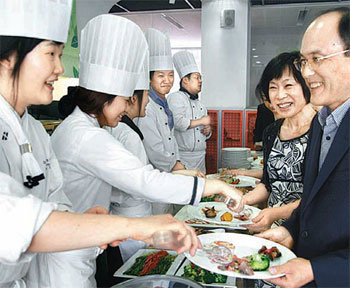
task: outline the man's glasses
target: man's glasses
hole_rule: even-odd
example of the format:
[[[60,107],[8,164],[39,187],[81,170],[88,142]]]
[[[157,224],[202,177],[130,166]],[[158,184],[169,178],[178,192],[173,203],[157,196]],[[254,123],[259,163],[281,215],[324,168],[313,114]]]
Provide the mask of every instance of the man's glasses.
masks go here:
[[[320,64],[323,60],[339,55],[344,54],[350,51],[350,49],[346,49],[348,50],[345,50],[320,57],[313,57],[310,59],[302,58],[294,60],[293,64],[298,71],[302,72],[305,68],[308,63],[309,67],[314,67]]]

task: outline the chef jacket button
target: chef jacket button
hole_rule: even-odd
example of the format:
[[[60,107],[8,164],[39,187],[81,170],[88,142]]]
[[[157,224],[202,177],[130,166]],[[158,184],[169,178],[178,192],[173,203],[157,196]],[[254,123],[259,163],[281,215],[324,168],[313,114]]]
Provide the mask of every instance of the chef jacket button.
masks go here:
[[[194,118],[197,119],[197,117]]]
[[[171,154],[174,155],[174,153]]]
[[[168,123],[165,123],[165,125],[168,125]]]
[[[195,106],[192,107],[195,108]]]
[[[160,110],[162,110],[162,107],[160,107]]]
[[[200,108],[200,110],[203,110],[203,108]]]
[[[307,238],[308,236],[308,232],[307,231],[303,231],[301,235],[303,239],[304,238]]]
[[[200,140],[197,140],[197,142],[200,142]]]
[[[196,128],[196,130],[199,130],[199,128]]]
[[[169,137],[169,140],[171,140],[171,137]]]
[[[326,136],[326,140],[330,140],[332,138],[330,136]]]

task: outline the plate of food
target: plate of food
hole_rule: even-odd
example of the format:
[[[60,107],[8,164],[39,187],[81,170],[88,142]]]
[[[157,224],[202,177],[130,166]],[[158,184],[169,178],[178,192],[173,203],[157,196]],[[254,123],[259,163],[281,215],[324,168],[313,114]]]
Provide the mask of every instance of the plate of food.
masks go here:
[[[114,277],[133,278],[141,276],[150,275],[174,275],[176,271],[182,262],[185,257],[183,254],[177,255],[175,251],[162,250],[148,249],[140,249],[131,257],[114,273]]]
[[[224,173],[217,173],[215,174],[209,174],[205,176],[209,179],[218,179],[223,181],[233,186],[234,187],[256,187],[257,184],[260,183],[260,180],[256,178],[247,176],[243,176],[239,175],[234,176],[228,175]]]
[[[296,258],[295,254],[287,248],[277,243],[258,237],[248,235],[232,233],[224,233],[222,234],[208,234],[198,236],[204,248],[216,246],[224,246],[230,249],[232,254],[226,259],[227,261],[225,264],[221,263],[216,263],[208,254],[197,251],[196,255],[192,256],[186,252],[185,254],[189,261],[202,268],[210,271],[232,277],[251,279],[268,279],[281,277],[284,274],[272,275],[268,272],[268,268],[274,266],[281,265],[294,258]]]
[[[178,276],[196,281],[208,287],[219,287],[217,286],[226,287],[236,287],[236,283],[235,278],[220,274],[211,272],[196,265],[192,263],[187,259],[186,259],[179,269],[175,275]]]
[[[223,224],[227,224],[231,226],[239,226],[242,224],[250,224],[252,219],[260,213],[260,209],[255,207],[246,205],[243,211],[239,213],[235,213],[229,209],[225,203],[221,202],[201,202],[198,206],[193,208],[192,212],[190,213],[193,217],[204,220],[210,223]]]

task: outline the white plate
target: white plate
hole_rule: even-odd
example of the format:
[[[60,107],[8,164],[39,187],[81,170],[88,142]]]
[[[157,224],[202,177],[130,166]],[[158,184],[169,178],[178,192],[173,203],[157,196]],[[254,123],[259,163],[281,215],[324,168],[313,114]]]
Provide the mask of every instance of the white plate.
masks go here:
[[[195,218],[203,219],[204,220],[212,223],[219,224],[228,224],[228,225],[236,227],[241,225],[242,224],[252,224],[251,219],[255,218],[260,212],[261,210],[255,207],[246,205],[244,209],[250,209],[252,213],[251,214],[251,215],[247,221],[243,221],[233,218],[231,222],[226,221],[222,221],[220,218],[225,212],[229,212],[230,213],[234,216],[234,215],[238,215],[240,213],[235,213],[229,209],[228,209],[226,204],[222,202],[200,202],[198,206],[196,207],[192,206],[193,209],[191,215]],[[210,208],[214,206],[215,207],[214,209],[220,211],[215,218],[207,218],[201,209],[205,209],[205,207],[209,207]]]
[[[258,251],[264,244],[269,249],[274,246],[278,248],[282,255],[278,258],[270,262],[270,267],[284,264],[288,261],[296,257],[292,251],[285,247],[272,241],[248,235],[232,233],[225,233],[221,234],[207,234],[198,236],[203,246],[204,245],[209,244],[214,241],[227,241],[232,243],[235,245],[235,249],[234,253],[240,258],[246,256],[258,253]],[[250,279],[268,279],[282,277],[284,274],[272,275],[267,271],[254,271],[254,275],[246,275],[241,273],[230,271],[223,271],[218,268],[219,265],[211,262],[208,257],[204,256],[202,253],[198,253],[193,258],[187,251],[185,254],[188,259],[195,264],[207,270],[229,276]]]
[[[229,184],[232,185],[234,187],[248,187],[246,186],[256,187],[256,181],[261,181],[258,179],[253,177],[237,175],[238,176],[234,176],[234,178],[237,178],[241,181],[237,184]],[[220,174],[218,173],[214,174],[209,174],[205,176],[209,179],[218,179],[220,178]]]
[[[207,287],[236,287],[236,279],[232,277],[227,277],[227,279],[226,283],[215,283],[207,284],[200,282],[198,282]],[[184,273],[184,267],[191,263],[187,258],[176,273],[175,276],[180,276],[181,278]],[[220,274],[222,274],[221,272]],[[185,278],[184,276],[183,278]]]
[[[130,278],[135,278],[140,276],[128,275],[122,274],[125,272],[135,263],[136,258],[150,253],[154,253],[159,251],[161,250],[151,249],[140,249],[131,257],[115,272],[113,276],[115,277]],[[176,258],[168,270],[165,275],[174,275],[176,271],[183,261],[185,257],[184,254],[179,255],[178,256],[175,251],[173,251],[165,250],[171,255],[177,255],[177,257]]]

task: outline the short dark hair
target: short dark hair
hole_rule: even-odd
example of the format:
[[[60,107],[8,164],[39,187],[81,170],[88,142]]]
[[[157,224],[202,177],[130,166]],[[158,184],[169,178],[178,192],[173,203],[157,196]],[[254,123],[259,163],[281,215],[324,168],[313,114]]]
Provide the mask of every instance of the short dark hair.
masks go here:
[[[134,95],[136,95],[138,100],[139,112],[138,116],[140,116],[140,114],[142,106],[143,94],[144,90],[135,90],[134,93]]]
[[[65,111],[64,116],[66,117],[72,113],[76,106],[77,106],[84,112],[88,114],[93,114],[99,116],[103,114],[103,107],[105,103],[111,103],[116,96],[117,95],[112,95],[104,93],[91,90],[78,86],[72,94],[69,94],[65,97],[61,98],[60,102],[65,102],[61,104],[65,106]]]
[[[269,84],[271,80],[281,78],[281,77],[286,68],[292,73],[295,80],[300,84],[301,84],[304,97],[307,103],[311,102],[310,101],[310,93],[309,89],[306,84],[304,79],[299,71],[295,67],[293,63],[296,58],[297,60],[300,56],[300,54],[297,50],[293,52],[288,52],[282,53],[275,57],[269,62],[264,70],[260,80],[256,88],[256,92],[259,93],[260,97],[262,101],[266,100],[270,102],[269,91]]]
[[[189,80],[190,80],[192,73],[190,73],[186,75],[180,79],[180,88],[183,88],[182,81],[185,77]]]
[[[350,49],[350,8],[348,7],[336,7],[338,8],[333,8],[322,12],[319,16],[335,12],[340,14],[342,16],[341,17],[338,24],[338,32],[345,46],[345,50]],[[350,57],[350,51],[344,54],[347,56]]]

